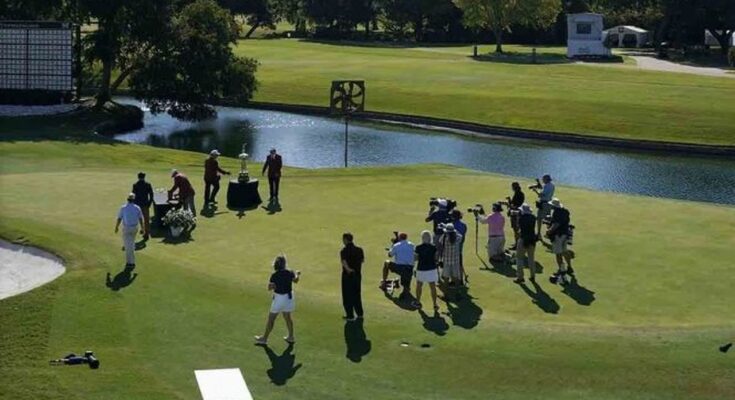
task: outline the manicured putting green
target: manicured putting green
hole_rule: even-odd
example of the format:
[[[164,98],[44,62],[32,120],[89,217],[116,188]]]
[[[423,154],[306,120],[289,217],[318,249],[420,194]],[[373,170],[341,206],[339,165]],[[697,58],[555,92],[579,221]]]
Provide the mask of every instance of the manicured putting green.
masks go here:
[[[577,229],[574,246],[580,287],[566,293],[546,280],[553,267],[552,255],[542,250],[536,257],[544,271],[538,288],[513,285],[510,271],[488,271],[472,253],[474,236],[466,246],[471,299],[441,306],[440,320],[399,308],[376,289],[384,251],[392,230],[404,230],[417,241],[429,196],[452,195],[462,206],[493,201],[507,194],[511,178],[439,165],[354,169],[286,170],[282,185],[283,212],[271,215],[259,208],[240,218],[222,207],[213,217],[202,217],[190,243],[170,244],[154,238],[138,254],[137,276],[124,276],[120,238],[113,234],[114,216],[140,169],[147,171],[155,187],[169,186],[169,168],[176,167],[193,177],[200,202],[203,155],[120,143],[0,142],[0,236],[54,251],[66,261],[67,274],[32,292],[0,301],[0,386],[4,398],[17,400],[71,397],[110,399],[198,399],[193,369],[240,368],[255,399],[485,399],[492,398],[515,399],[724,399],[735,393],[732,354],[719,353],[718,346],[733,340],[731,265],[735,243],[735,210],[731,207],[618,195],[558,186],[558,194],[571,209]],[[286,330],[279,319],[269,350],[252,346],[252,336],[261,332],[271,298],[265,289],[273,256],[285,252],[292,266],[304,272],[297,289],[296,346],[290,350],[279,339]],[[363,287],[367,318],[363,327],[346,325],[341,319],[338,254],[341,232],[351,230],[366,251]],[[103,365],[95,372],[83,367],[51,368],[47,360],[87,349],[94,350]],[[237,160],[223,159],[225,169],[236,170]],[[117,284],[107,288],[107,272]]]

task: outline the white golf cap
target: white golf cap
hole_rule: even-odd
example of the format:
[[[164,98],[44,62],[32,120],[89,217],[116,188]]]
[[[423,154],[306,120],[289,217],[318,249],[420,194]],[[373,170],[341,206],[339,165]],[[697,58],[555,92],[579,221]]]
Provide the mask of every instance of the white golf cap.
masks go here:
[[[130,200],[135,200],[136,197],[134,193],[133,194],[132,192],[128,194],[127,199]]]
[[[220,152],[216,149],[212,150],[209,154],[211,155],[209,156],[215,156],[215,157],[220,155]]]

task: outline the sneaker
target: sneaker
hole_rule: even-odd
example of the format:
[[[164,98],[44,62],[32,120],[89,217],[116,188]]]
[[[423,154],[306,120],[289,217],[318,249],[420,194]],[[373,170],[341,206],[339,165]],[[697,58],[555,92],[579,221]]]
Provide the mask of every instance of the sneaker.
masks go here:
[[[521,278],[517,278],[519,279],[515,279],[513,282],[517,284],[521,284],[525,282],[525,279]]]
[[[282,338],[285,339],[283,340],[290,344],[294,344],[295,342],[295,338],[287,336],[286,336]]]
[[[257,335],[255,337],[254,335],[255,344],[258,345],[267,345],[267,338],[266,340],[263,336]]]

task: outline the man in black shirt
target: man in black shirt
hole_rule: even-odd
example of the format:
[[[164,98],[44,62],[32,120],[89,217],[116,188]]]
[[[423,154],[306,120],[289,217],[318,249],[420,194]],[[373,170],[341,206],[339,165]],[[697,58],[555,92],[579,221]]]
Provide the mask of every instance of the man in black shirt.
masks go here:
[[[513,243],[517,244],[519,237],[519,227],[520,207],[525,203],[525,195],[522,191],[520,184],[517,182],[513,182],[511,186],[513,193],[512,197],[506,197],[507,201],[502,203],[508,206],[508,215],[511,223],[511,227],[514,233],[515,242]],[[512,248],[516,248],[515,244]]]
[[[354,322],[356,313],[358,319],[363,319],[363,310],[361,298],[361,270],[364,259],[364,251],[353,243],[354,238],[352,234],[348,232],[343,234],[342,238],[344,246],[340,253],[342,272],[341,280],[343,304],[345,312],[345,320]]]
[[[447,200],[440,200],[438,205],[430,209],[429,214],[424,221],[433,223],[434,241],[435,246],[441,237],[444,233],[443,225],[450,222],[450,217],[449,212],[447,209]]]
[[[558,198],[553,198],[550,204],[552,208],[551,221],[551,225],[546,235],[552,240],[552,250],[556,257],[558,268],[557,276],[563,278],[562,283],[568,280],[566,275],[571,267],[571,254],[567,249],[568,233],[569,235],[570,214]],[[566,259],[567,265],[563,264]]]
[[[535,283],[535,250],[537,239],[535,229],[536,219],[531,208],[528,204],[522,204],[519,210],[520,214],[518,222],[519,230],[519,238],[516,247],[516,254],[517,276],[516,283],[524,283],[524,266],[528,268],[530,273],[530,280]]]
[[[143,172],[138,172],[138,181],[132,186],[132,191],[135,195],[134,203],[141,209],[144,219],[144,234],[143,239],[148,241],[150,233],[150,207],[153,202],[153,190],[151,184],[145,181],[146,174]]]

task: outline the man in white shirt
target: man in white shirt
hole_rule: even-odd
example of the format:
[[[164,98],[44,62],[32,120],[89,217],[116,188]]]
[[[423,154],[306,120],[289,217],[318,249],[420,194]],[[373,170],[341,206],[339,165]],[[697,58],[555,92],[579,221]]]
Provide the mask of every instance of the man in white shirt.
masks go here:
[[[387,287],[387,279],[389,271],[396,273],[400,276],[400,282],[403,288],[400,298],[403,299],[410,295],[410,285],[413,272],[413,267],[415,260],[415,248],[413,244],[407,240],[407,233],[400,233],[398,236],[398,241],[394,243],[389,251],[389,255],[393,260],[388,260],[384,263],[383,274],[383,278],[381,284],[381,288],[385,290]]]
[[[543,237],[541,235],[541,226],[544,219],[550,215],[552,208],[550,202],[553,198],[555,193],[555,188],[550,175],[547,174],[542,177],[543,186],[540,192],[535,186],[532,190],[538,195],[537,207],[538,211],[537,216],[537,226],[536,230],[539,240],[543,241]]]
[[[143,214],[141,208],[134,203],[135,197],[135,193],[130,193],[127,199],[127,203],[120,208],[117,218],[115,228],[115,233],[118,233],[121,222],[123,226],[123,242],[126,255],[126,267],[135,267],[135,237],[139,228],[141,234],[144,234],[143,228]]]

